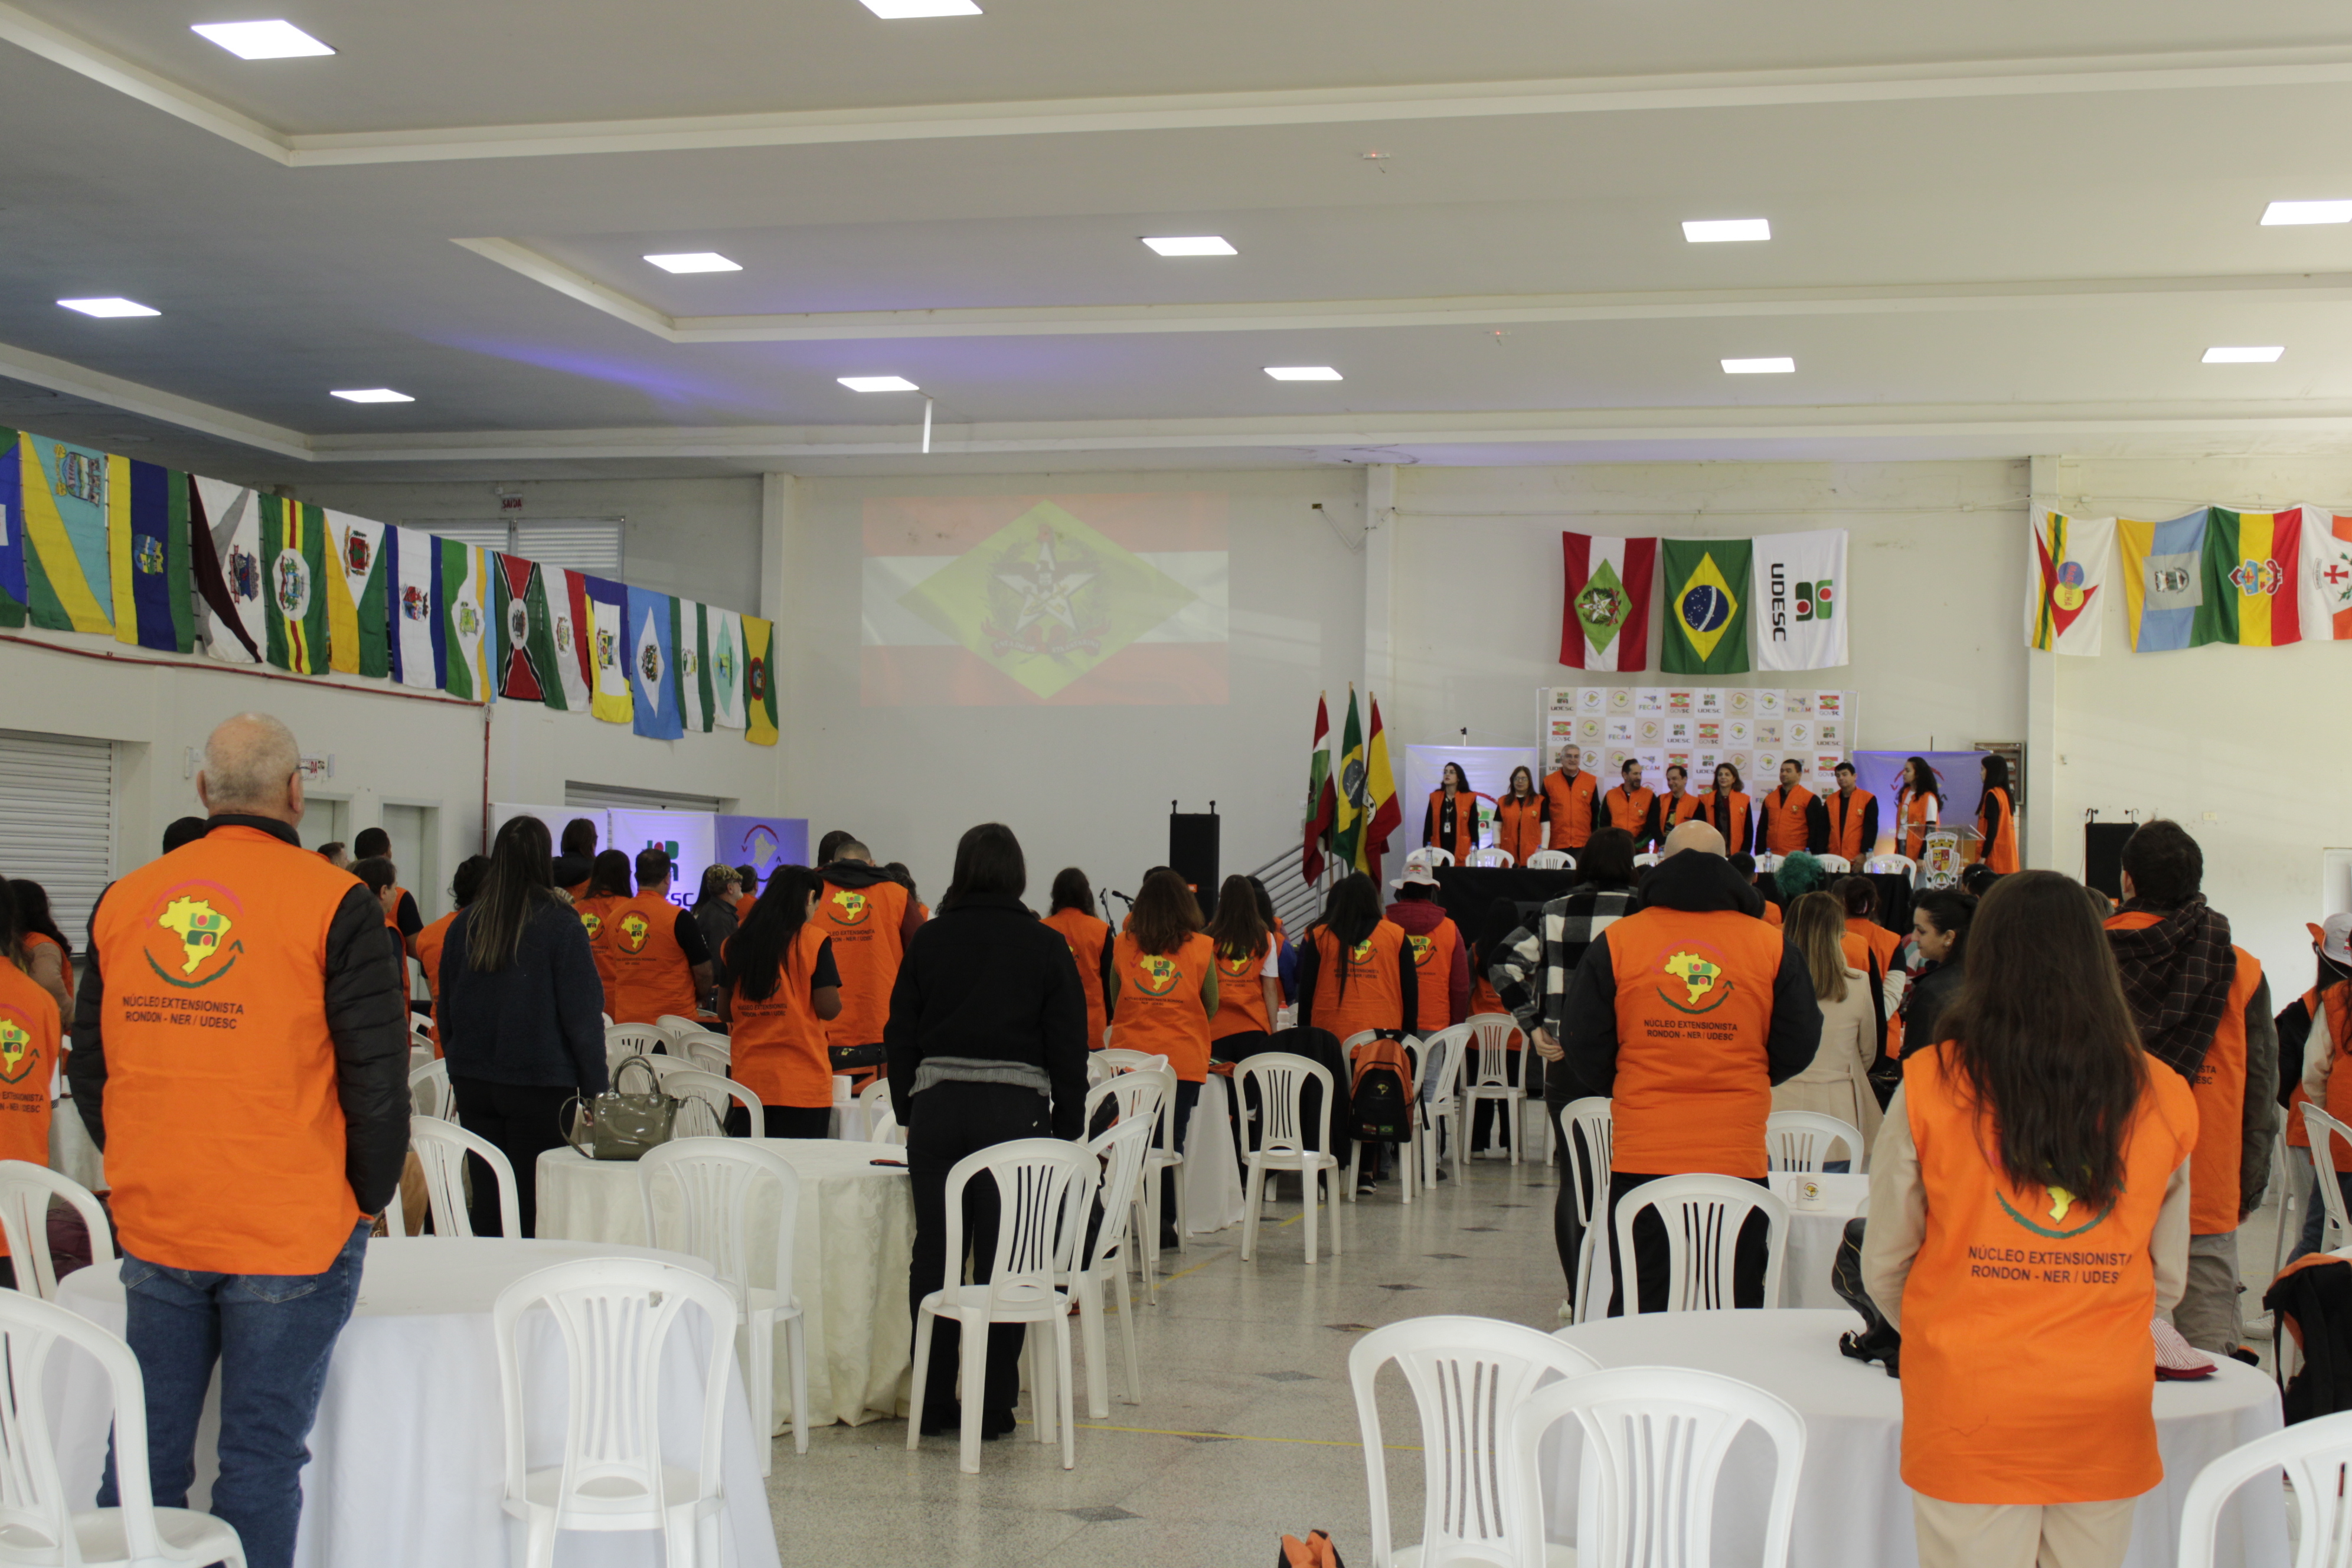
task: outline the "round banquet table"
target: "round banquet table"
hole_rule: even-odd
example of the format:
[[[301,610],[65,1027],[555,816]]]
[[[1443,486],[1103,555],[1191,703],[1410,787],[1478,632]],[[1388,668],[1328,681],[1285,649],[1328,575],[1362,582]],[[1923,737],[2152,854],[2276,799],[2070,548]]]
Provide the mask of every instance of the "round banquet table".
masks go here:
[[[1910,1490],[1899,1478],[1901,1387],[1879,1367],[1847,1359],[1837,1349],[1837,1335],[1860,1325],[1851,1310],[1784,1310],[1653,1314],[1597,1321],[1559,1330],[1557,1336],[1610,1366],[1686,1366],[1737,1377],[1783,1398],[1804,1416],[1807,1431],[1789,1561],[1811,1568],[1916,1568]],[[2126,1568],[2174,1568],[2180,1509],[2190,1483],[2208,1461],[2283,1426],[2276,1386],[2255,1369],[2224,1359],[2213,1377],[2200,1382],[2156,1384],[2153,1397],[2165,1478],[2138,1505]],[[1714,1561],[1729,1568],[1759,1562],[1757,1527],[1765,1516],[1774,1467],[1770,1443],[1751,1426],[1736,1437],[1719,1479]],[[2223,1515],[2215,1563],[2222,1568],[2284,1563],[2287,1552],[2284,1509],[2276,1489],[2255,1483],[2242,1489]],[[1581,1435],[1568,1422],[1547,1438],[1543,1468],[1548,1535],[1572,1544]]]
[[[783,1157],[801,1179],[792,1286],[803,1309],[811,1426],[864,1423],[899,1415],[912,1335],[908,1293],[913,1239],[913,1201],[900,1145],[833,1140],[759,1140],[759,1145]],[[564,1146],[543,1153],[538,1161],[538,1229],[541,1237],[643,1246],[647,1242],[635,1163],[591,1160]],[[790,1366],[780,1323],[775,1359],[775,1432],[787,1430],[791,1410]],[[667,1180],[656,1184],[657,1218],[667,1226],[677,1215],[677,1188]],[[754,1233],[772,1237],[776,1219],[772,1204],[753,1211]],[[767,1268],[772,1246],[753,1251],[753,1268]]]
[[[1862,1174],[1827,1173],[1811,1178],[1822,1184],[1825,1208],[1806,1211],[1794,1206],[1798,1182],[1806,1178],[1796,1173],[1773,1173],[1767,1177],[1769,1189],[1790,1207],[1779,1301],[1780,1308],[1844,1309],[1832,1284],[1832,1267],[1847,1220],[1867,1212],[1869,1177]],[[1594,1252],[1592,1300],[1605,1307],[1611,1289],[1610,1262],[1605,1236]]]
[[[1243,1217],[1244,1187],[1231,1132],[1230,1080],[1222,1074],[1210,1073],[1203,1084],[1187,1131],[1182,1174],[1187,1235],[1211,1234],[1238,1224]]]
[[[293,1559],[298,1568],[413,1568],[416,1564],[505,1563],[509,1527],[502,1510],[504,1422],[490,1310],[501,1289],[535,1270],[583,1257],[652,1257],[708,1274],[699,1259],[638,1247],[524,1241],[419,1237],[372,1241],[356,1309],[332,1353],[301,1479],[305,1501]],[[59,1472],[68,1497],[95,1498],[110,1431],[103,1376],[89,1358],[68,1351],[53,1360],[47,1394],[58,1423]],[[731,1538],[730,1562],[747,1568],[774,1568],[780,1559],[740,1378],[730,1380],[723,1434],[724,1530]],[[524,1318],[527,1457],[532,1466],[559,1463],[566,1397],[560,1338],[543,1310]],[[698,1426],[709,1327],[696,1311],[665,1342],[662,1426],[672,1462],[690,1462]],[[651,1568],[662,1560],[659,1532],[562,1532],[555,1561],[563,1568]],[[124,1329],[124,1292],[116,1270],[81,1268],[60,1284],[58,1302],[116,1334]],[[194,1507],[205,1507],[216,1472],[217,1384],[200,1426]]]

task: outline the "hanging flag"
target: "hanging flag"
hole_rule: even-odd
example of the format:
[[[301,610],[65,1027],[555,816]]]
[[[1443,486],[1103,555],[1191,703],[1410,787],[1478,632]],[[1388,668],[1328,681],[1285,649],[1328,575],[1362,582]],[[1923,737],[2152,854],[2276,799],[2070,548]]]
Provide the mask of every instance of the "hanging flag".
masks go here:
[[[0,627],[17,628],[26,624],[29,592],[26,582],[26,558],[21,491],[21,464],[15,447],[23,438],[19,432],[0,428]]]
[[[1648,608],[1657,542],[1653,538],[1622,538],[1562,532],[1565,580],[1559,663],[1591,670],[1634,671],[1646,668]]]
[[[1352,870],[1357,864],[1359,844],[1366,818],[1365,792],[1367,765],[1355,694],[1351,684],[1337,769],[1332,846],[1337,860]]]
[[[2034,506],[2030,514],[2032,546],[2029,553],[2026,636],[2029,647],[2080,656],[2095,656],[2102,651],[2104,612],[2116,531],[2115,518],[2076,518]]]
[[[1759,600],[1757,668],[1764,670],[1789,671],[1834,668],[1849,663],[1848,613],[1843,603],[1847,579],[1848,532],[1843,529],[1764,535],[1753,540],[1752,580]]]
[[[191,475],[191,529],[206,532],[207,543],[197,544],[197,580],[207,611],[206,648],[210,657],[226,663],[264,663],[268,624],[262,595],[264,571],[260,540],[259,506],[254,490],[225,482]]]
[[[1752,540],[1662,540],[1665,605],[1660,669],[1672,674],[1743,673],[1750,668],[1748,644],[1748,602],[1752,595]]]
[[[673,603],[672,596],[630,586],[626,591],[628,638],[625,649],[632,689],[634,733],[648,738],[672,741],[682,734],[672,628]]]
[[[1368,692],[1370,718],[1365,796],[1370,820],[1359,846],[1358,864],[1379,886],[1384,847],[1402,822],[1377,695]]]
[[[2272,513],[2241,512],[2216,507],[2210,509],[2204,552],[2206,608],[2202,618],[2211,621],[2212,641],[2254,647],[2285,646],[2300,640],[2302,513],[2298,509]]]
[[[324,521],[333,561],[322,585],[327,596],[328,633],[331,668],[336,672],[382,678],[388,674],[388,578],[383,569],[383,542],[386,525],[338,511],[326,511]]]
[[[436,535],[437,574],[436,604],[443,629],[443,690],[475,702],[488,702],[491,697],[485,647],[488,627],[485,598],[486,552],[482,548]]]
[[[2168,651],[2213,642],[2212,624],[2205,613],[2204,538],[2208,524],[2208,509],[2200,508],[2186,515],[2162,522],[2118,520],[2117,528],[2131,643],[2135,652]]]
[[[747,739],[753,744],[774,746],[779,739],[776,696],[772,621],[745,615],[741,621],[745,647],[744,657],[743,697],[747,724]]]
[[[552,624],[551,632],[556,669],[564,710],[576,712],[588,710],[594,684],[594,668],[592,657],[593,620],[583,574],[569,569],[541,568]]]
[[[709,663],[711,677],[712,715],[717,728],[740,731],[746,728],[743,672],[744,654],[742,618],[739,612],[716,609],[710,610],[710,643]]]
[[[403,686],[424,690],[441,690],[446,679],[446,627],[437,605],[439,539],[423,531],[393,527],[386,529],[383,540],[389,606],[388,660],[391,678]]]
[[[322,579],[328,566],[322,510],[282,496],[257,495],[259,549],[268,663],[297,674],[317,674],[327,670],[326,617]]]
[[[495,597],[491,617],[498,647],[493,664],[500,698],[539,702],[562,710],[566,706],[558,666],[563,652],[557,646],[546,587],[544,569],[532,562],[500,552],[493,555],[492,581]]]
[[[589,646],[593,676],[590,710],[597,719],[618,723],[633,722],[632,682],[629,672],[627,590],[622,584],[593,576],[583,576],[590,621]]]
[[[672,641],[676,653],[679,703],[683,728],[688,731],[707,732],[711,729],[711,690],[708,666],[707,606],[690,601],[673,599]]]
[[[186,492],[183,475],[153,464],[110,457],[108,489],[110,563],[116,640],[161,651],[190,652],[194,645]]]
[[[105,454],[24,433],[17,441],[28,616],[34,626],[102,636],[110,634],[113,595],[109,542],[107,492],[110,464]]]
[[[1319,694],[1310,752],[1310,768],[1303,827],[1302,876],[1311,885],[1321,878],[1324,868],[1324,850],[1332,830],[1335,808],[1333,782],[1331,776],[1328,705],[1323,694]]]
[[[2335,515],[2324,509],[2302,508],[2305,521],[2303,545],[2302,621],[2305,637],[2315,640],[2352,640],[2352,516]]]

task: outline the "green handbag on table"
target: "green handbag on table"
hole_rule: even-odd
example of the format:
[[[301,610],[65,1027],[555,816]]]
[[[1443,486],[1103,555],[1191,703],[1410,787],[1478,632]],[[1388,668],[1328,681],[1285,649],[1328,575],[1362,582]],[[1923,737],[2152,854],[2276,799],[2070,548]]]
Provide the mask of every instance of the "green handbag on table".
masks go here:
[[[566,1106],[571,1118],[565,1139],[575,1151],[593,1160],[633,1161],[670,1139],[681,1101],[662,1092],[659,1077],[648,1057],[635,1054],[622,1061],[611,1075],[612,1086],[609,1091],[584,1101],[576,1097]],[[651,1080],[650,1093],[628,1093],[622,1090],[622,1076],[635,1066]]]

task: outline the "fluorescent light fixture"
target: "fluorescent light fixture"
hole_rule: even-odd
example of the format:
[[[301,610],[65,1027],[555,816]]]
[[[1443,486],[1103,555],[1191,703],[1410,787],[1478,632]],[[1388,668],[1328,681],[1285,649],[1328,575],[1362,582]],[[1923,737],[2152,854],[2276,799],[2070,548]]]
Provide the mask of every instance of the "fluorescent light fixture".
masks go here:
[[[337,51],[284,19],[194,25],[192,30],[245,60],[333,56]]]
[[[2214,346],[2208,349],[2202,356],[2203,363],[2268,363],[2277,362],[2283,355],[2284,346]]]
[[[840,384],[852,390],[862,393],[894,392],[911,392],[919,390],[916,384],[898,375],[871,375],[867,376],[846,376],[838,378]]]
[[[1214,236],[1145,237],[1141,241],[1160,257],[1232,256],[1238,254],[1236,250],[1224,237]]]
[[[56,302],[60,306],[96,318],[154,317],[162,314],[159,310],[130,300],[119,297],[60,300]]]
[[[381,388],[336,390],[330,395],[337,398],[354,403],[366,404],[391,404],[415,402],[414,397],[392,389]]]
[[[1344,379],[1337,370],[1328,366],[1282,366],[1278,367],[1265,367],[1265,374],[1278,381],[1318,381],[1334,382]]]
[[[1795,367],[1793,357],[1725,358],[1720,362],[1726,374],[1793,374]]]
[[[2303,201],[2273,201],[2267,205],[2261,220],[2263,226],[2295,226],[2352,223],[2352,200],[2306,200]]]
[[[729,272],[741,270],[740,265],[718,253],[711,252],[646,255],[642,258],[650,264],[674,274]]]
[[[982,8],[971,0],[861,0],[867,9],[882,19],[908,19],[982,14]]]
[[[1721,220],[1687,220],[1681,225],[1687,243],[1749,242],[1769,240],[1771,237],[1769,221],[1761,217]]]

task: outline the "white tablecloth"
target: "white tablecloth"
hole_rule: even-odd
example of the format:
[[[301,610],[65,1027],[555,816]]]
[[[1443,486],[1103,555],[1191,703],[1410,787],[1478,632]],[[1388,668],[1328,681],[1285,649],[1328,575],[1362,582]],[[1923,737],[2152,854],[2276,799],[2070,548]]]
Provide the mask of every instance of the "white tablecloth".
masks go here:
[[[305,1504],[294,1557],[298,1568],[414,1568],[419,1564],[502,1564],[508,1561],[508,1523],[502,1510],[503,1425],[490,1309],[499,1289],[525,1274],[575,1258],[631,1254],[702,1268],[698,1260],[647,1249],[544,1242],[419,1238],[372,1242],[356,1312],[339,1340],[329,1368],[302,1479]],[[779,1556],[740,1377],[730,1389],[722,1461],[730,1561],[746,1568],[775,1568]],[[50,1384],[59,1415],[59,1467],[68,1497],[93,1499],[102,1472],[108,1428],[100,1373],[86,1356],[61,1352]],[[701,1405],[701,1369],[709,1342],[700,1315],[690,1311],[667,1344],[663,1431],[674,1463],[690,1458]],[[533,1314],[541,1332],[525,1369],[529,1462],[558,1463],[565,1399],[559,1340],[544,1312]],[[565,1568],[651,1568],[662,1561],[659,1534],[562,1532],[555,1561]],[[59,1302],[118,1334],[124,1327],[124,1292],[115,1269],[103,1267],[79,1270],[60,1285]],[[194,1507],[205,1507],[216,1469],[217,1389],[200,1431]]]
[[[912,1341],[908,1295],[913,1237],[912,1193],[903,1164],[876,1166],[874,1159],[903,1162],[907,1152],[899,1146],[835,1140],[762,1140],[759,1145],[785,1158],[801,1179],[792,1285],[803,1308],[812,1425],[858,1424],[898,1415]],[[591,1161],[567,1147],[547,1152],[538,1161],[538,1231],[543,1237],[643,1245],[646,1238],[635,1163]],[[780,1324],[775,1359],[776,1432],[787,1430],[791,1407],[788,1357]],[[675,1184],[665,1181],[656,1187],[665,1226],[674,1217]],[[754,1225],[772,1237],[775,1215],[754,1212]],[[755,1268],[768,1263],[763,1251],[755,1256]]]
[[[1598,1321],[1560,1330],[1558,1336],[1609,1365],[1689,1366],[1739,1378],[1789,1401],[1806,1419],[1806,1447],[1789,1561],[1807,1568],[1916,1568],[1911,1494],[1899,1477],[1901,1392],[1882,1368],[1844,1358],[1837,1349],[1838,1334],[1860,1326],[1854,1313],[1844,1310],[1672,1313]],[[2254,1369],[2226,1360],[2209,1381],[2156,1384],[2153,1396],[2166,1479],[2139,1503],[2126,1568],[2174,1568],[2180,1507],[2196,1475],[2210,1459],[2282,1427],[2276,1386]],[[1760,1561],[1754,1528],[1765,1516],[1772,1471],[1771,1445],[1752,1426],[1740,1434],[1727,1459],[1717,1501],[1716,1562],[1729,1568]],[[2254,1482],[2243,1489],[2224,1514],[2216,1564],[2229,1568],[2284,1563],[2287,1552],[2284,1506],[2276,1488]],[[1550,1439],[1545,1518],[1552,1539],[1573,1543],[1580,1436],[1571,1426]]]
[[[1794,1208],[1797,1184],[1805,1178],[1794,1173],[1774,1173],[1767,1177],[1770,1190],[1791,1208],[1778,1305],[1784,1308],[1844,1309],[1831,1284],[1832,1269],[1846,1221],[1867,1211],[1869,1177],[1853,1173],[1825,1173],[1810,1178],[1822,1183],[1826,1207],[1817,1212]],[[1594,1254],[1592,1297],[1596,1314],[1604,1311],[1611,1289],[1611,1268],[1605,1229]]]
[[[1234,1147],[1229,1110],[1231,1087],[1226,1078],[1212,1072],[1204,1081],[1186,1134],[1184,1173],[1187,1233],[1208,1234],[1236,1225],[1243,1219],[1243,1188],[1240,1170]]]

